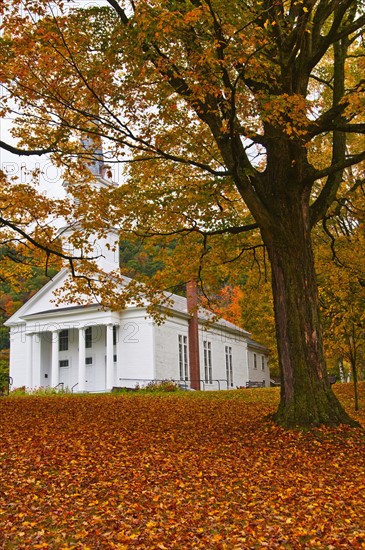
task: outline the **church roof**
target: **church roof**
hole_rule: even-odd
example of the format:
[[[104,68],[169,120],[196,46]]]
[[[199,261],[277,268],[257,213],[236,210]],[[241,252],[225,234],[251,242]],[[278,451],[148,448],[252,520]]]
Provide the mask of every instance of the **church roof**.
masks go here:
[[[240,332],[240,333],[248,336],[250,333],[246,331],[240,327],[228,321],[223,318],[219,318],[208,310],[203,308],[199,308],[198,316],[200,321],[217,325],[232,330]],[[168,296],[172,302],[171,309],[178,312],[188,315],[187,305],[187,301],[185,297],[174,294]]]
[[[34,318],[39,316],[67,314],[84,311],[88,309],[96,309],[101,308],[100,304],[96,302],[84,304],[61,305],[35,311],[32,307],[30,313],[27,313],[31,304],[35,304],[40,296],[44,293],[47,288],[51,288],[55,282],[62,281],[63,277],[59,275],[69,271],[65,268],[43,287],[10,318],[7,323],[10,327],[13,323],[13,320],[28,319]],[[250,333],[223,318],[219,318],[205,308],[199,308],[198,315],[199,321],[210,326],[220,327],[240,334],[249,337]],[[187,307],[187,299],[183,296],[166,292],[165,291],[166,303],[160,306],[168,313],[177,313],[189,318],[189,313]],[[127,277],[123,277],[126,286],[132,279]],[[255,341],[251,340],[253,346]]]

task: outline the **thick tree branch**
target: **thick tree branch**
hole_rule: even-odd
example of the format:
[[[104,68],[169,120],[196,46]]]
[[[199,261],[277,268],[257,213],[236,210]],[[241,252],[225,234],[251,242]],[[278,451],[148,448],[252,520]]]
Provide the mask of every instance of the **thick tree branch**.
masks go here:
[[[134,230],[133,232],[136,236],[145,238],[148,237],[166,237],[181,234],[186,234],[197,233],[201,235],[206,237],[211,236],[228,234],[235,235],[252,231],[258,229],[258,225],[255,223],[242,226],[236,226],[207,231],[199,228],[196,223],[193,227],[187,228],[178,229],[171,231],[167,232],[153,231],[143,232],[143,233]]]
[[[310,206],[311,216],[311,225],[314,226],[325,214],[329,206],[334,190],[334,186],[331,177],[342,173],[345,168],[358,164],[365,159],[365,151],[364,151],[356,155],[349,156],[344,160],[334,164],[322,170],[315,171],[311,176],[311,182],[325,177],[329,177],[316,201]],[[336,187],[335,191],[337,191]]]
[[[333,164],[321,170],[314,171],[310,177],[310,181],[315,181],[322,178],[326,177],[334,173],[349,167],[357,164],[364,160],[365,160],[365,151],[354,155],[348,156],[342,161]]]
[[[347,133],[353,133],[364,134],[365,132],[365,123],[344,124],[338,123],[334,123],[333,127],[331,128],[330,126],[329,130],[335,130]]]
[[[52,254],[56,256],[66,260],[70,262],[77,260],[86,259],[79,256],[72,256],[68,255],[57,249],[49,246],[44,245],[30,235],[19,227],[10,221],[0,216],[0,222],[3,227],[7,227],[23,237],[27,241],[34,246],[48,254]],[[87,260],[92,260],[98,257],[91,257]]]
[[[22,156],[31,156],[35,155],[39,156],[56,151],[55,144],[47,148],[43,149],[33,149],[27,150],[21,149],[17,147],[12,146],[4,141],[0,140],[0,148],[5,150],[11,153]]]
[[[348,36],[363,26],[365,21],[365,16],[362,16],[348,24],[344,24],[344,18],[348,11],[354,4],[353,0],[342,0],[339,2],[336,0],[326,9],[320,10],[320,5],[317,9],[314,19],[313,32],[314,36],[313,43],[313,50],[311,58],[308,61],[308,68],[312,69],[322,58],[331,45],[343,38]],[[331,27],[329,31],[325,36],[321,36],[320,32],[323,27],[324,22],[333,12],[333,19]],[[316,15],[320,13],[317,20]]]
[[[333,99],[333,105],[339,105],[343,98],[345,91],[345,68],[346,56],[349,42],[346,36],[343,40],[334,43],[333,47],[334,51],[334,76]],[[337,192],[342,180],[343,170],[331,173],[328,177],[327,183],[331,186],[331,190],[328,190],[324,195],[322,203],[322,210],[317,211],[317,215],[324,216],[324,208],[326,212],[336,196]],[[346,157],[346,134],[340,130],[335,130],[332,135],[332,164],[336,163],[340,163],[344,161]],[[333,122],[341,123],[343,118],[339,114]]]
[[[117,14],[123,24],[127,25],[129,23],[129,19],[124,10],[117,1],[118,0],[107,0],[107,1],[113,8]]]

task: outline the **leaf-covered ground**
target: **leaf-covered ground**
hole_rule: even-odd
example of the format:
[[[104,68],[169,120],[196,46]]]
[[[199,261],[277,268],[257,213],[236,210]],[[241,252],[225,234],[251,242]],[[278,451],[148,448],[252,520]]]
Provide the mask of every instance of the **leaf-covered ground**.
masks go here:
[[[266,416],[277,408],[278,389],[254,389],[210,394],[35,397],[1,398],[0,403],[0,548],[5,549],[208,549],[295,548],[348,549],[365,548],[365,440],[363,430],[344,427],[340,429],[317,429],[311,432],[287,431],[275,426]],[[352,385],[346,384],[335,389],[351,413]],[[365,426],[364,412],[355,417]],[[365,384],[359,390],[365,394]]]

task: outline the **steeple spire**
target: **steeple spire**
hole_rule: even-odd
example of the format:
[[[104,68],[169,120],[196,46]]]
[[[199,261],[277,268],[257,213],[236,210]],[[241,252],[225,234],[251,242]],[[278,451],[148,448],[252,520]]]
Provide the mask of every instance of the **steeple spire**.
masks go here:
[[[93,176],[97,177],[101,177],[104,175],[105,169],[103,153],[102,146],[100,138],[95,138],[93,139],[89,136],[84,135],[81,140],[82,145],[84,150],[89,154],[92,160],[87,162],[87,166]]]
[[[93,178],[93,180],[90,185],[95,189],[109,188],[118,187],[117,183],[106,177],[107,172],[110,168],[104,161],[104,157],[101,139],[99,136],[92,136],[84,134],[81,138],[81,143],[82,147],[85,152],[85,157],[84,165],[91,174]],[[72,185],[78,184],[74,182],[64,180],[62,184],[66,191],[68,191]]]
[[[89,185],[95,190],[108,189],[117,187],[117,183],[105,178],[105,174],[108,167],[104,162],[102,146],[101,141],[98,137],[94,138],[84,135],[81,140],[82,145],[87,155],[88,159],[85,164],[93,177]],[[111,227],[105,237],[101,238],[91,234],[88,239],[93,251],[91,256],[98,257],[97,261],[100,267],[105,271],[115,270],[119,268],[119,237],[116,230]],[[71,236],[75,229],[81,226],[76,219],[75,223],[63,228],[59,234],[68,242],[68,246],[73,248]],[[76,186],[81,182],[73,181],[64,181],[62,184],[66,191],[70,191],[74,185]],[[82,255],[82,250],[74,250],[75,255],[79,254]]]

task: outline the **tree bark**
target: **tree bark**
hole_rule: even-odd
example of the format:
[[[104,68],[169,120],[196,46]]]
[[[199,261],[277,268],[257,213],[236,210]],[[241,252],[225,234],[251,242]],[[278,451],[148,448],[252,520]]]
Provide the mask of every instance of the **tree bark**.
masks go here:
[[[267,230],[262,229],[262,235],[267,248],[271,263],[276,329],[281,377],[281,401],[277,412],[274,417],[277,422],[287,427],[324,424],[337,425],[343,423],[356,424],[344,410],[331,389],[327,373],[322,339],[317,287],[310,234],[309,207],[306,200],[292,201],[290,211],[283,211],[283,201],[280,206],[281,214]]]

